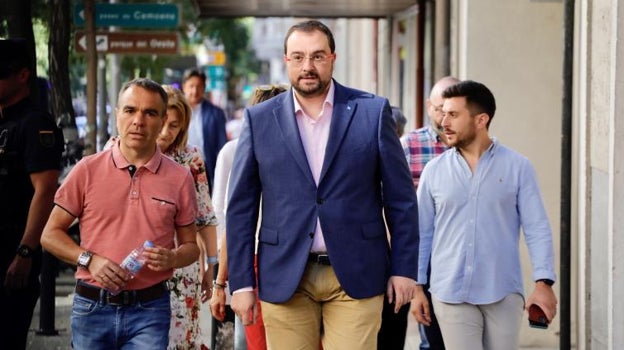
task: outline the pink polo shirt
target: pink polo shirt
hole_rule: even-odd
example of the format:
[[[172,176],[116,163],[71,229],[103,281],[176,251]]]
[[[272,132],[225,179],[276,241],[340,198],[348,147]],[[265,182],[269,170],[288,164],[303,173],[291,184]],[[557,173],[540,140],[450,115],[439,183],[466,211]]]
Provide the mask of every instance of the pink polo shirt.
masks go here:
[[[111,148],[84,158],[73,168],[58,190],[55,196],[55,204],[79,219],[80,229],[81,247],[120,264],[131,250],[143,244],[144,240],[151,240],[158,246],[174,249],[175,228],[193,224],[196,218],[197,204],[193,179],[189,171],[161,153],[155,145],[156,151],[152,158],[131,177],[128,169],[130,165],[120,152],[117,142]],[[173,270],[156,272],[145,267],[125,288],[130,290],[146,288],[171,277]],[[99,285],[85,269],[77,269],[76,278],[85,280],[88,284]]]

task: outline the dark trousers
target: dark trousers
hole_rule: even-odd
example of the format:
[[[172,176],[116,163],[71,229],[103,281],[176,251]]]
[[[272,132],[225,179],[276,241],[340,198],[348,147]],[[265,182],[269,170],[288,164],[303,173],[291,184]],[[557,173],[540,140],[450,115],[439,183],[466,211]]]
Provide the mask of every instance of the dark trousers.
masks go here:
[[[403,305],[400,309],[398,313],[394,313],[394,304],[390,304],[388,301],[387,296],[384,295],[384,302],[382,314],[382,320],[380,330],[378,334],[378,341],[377,350],[403,350],[404,348],[407,326],[410,304]]]
[[[40,270],[40,250],[36,250],[33,257],[33,264],[30,278],[27,287],[23,289],[8,291],[4,286],[6,272],[15,254],[15,247],[11,251],[3,253],[0,276],[0,309],[2,313],[2,327],[0,327],[0,339],[2,343],[2,348],[7,349],[25,349],[29,330],[34,309],[40,294],[39,272]]]

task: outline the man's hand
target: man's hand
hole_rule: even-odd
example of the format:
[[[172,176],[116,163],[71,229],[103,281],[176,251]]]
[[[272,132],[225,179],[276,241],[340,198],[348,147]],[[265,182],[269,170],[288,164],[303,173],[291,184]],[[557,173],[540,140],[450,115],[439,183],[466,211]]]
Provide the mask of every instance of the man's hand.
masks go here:
[[[143,254],[147,259],[146,264],[151,270],[158,271],[163,271],[171,269],[176,266],[176,254],[173,250],[159,246],[149,248],[145,248]]]
[[[414,295],[416,285],[414,280],[406,277],[398,276],[391,276],[388,281],[387,288],[387,296],[389,303],[395,303],[394,313],[398,313],[401,307],[411,301]]]
[[[243,325],[249,325],[255,323],[257,315],[257,307],[255,295],[253,291],[246,291],[242,292],[239,292],[232,295],[231,303],[231,307],[235,313],[241,320]]]
[[[533,304],[538,305],[544,312],[547,317],[549,324],[556,315],[557,311],[557,299],[551,286],[549,286],[542,282],[536,282],[535,288],[533,292],[526,301],[525,308],[528,313],[529,307]]]
[[[417,285],[415,295],[411,302],[411,313],[418,322],[426,326],[430,326],[431,321],[430,306],[427,298],[424,292],[422,285]]]
[[[105,289],[114,291],[123,289],[130,279],[130,275],[122,268],[114,262],[102,256],[93,254],[88,270],[96,281]]]
[[[31,270],[32,264],[32,258],[28,257],[27,258],[16,255],[8,269],[7,269],[4,286],[8,291],[15,291],[21,289],[26,288],[28,284],[29,275]]]

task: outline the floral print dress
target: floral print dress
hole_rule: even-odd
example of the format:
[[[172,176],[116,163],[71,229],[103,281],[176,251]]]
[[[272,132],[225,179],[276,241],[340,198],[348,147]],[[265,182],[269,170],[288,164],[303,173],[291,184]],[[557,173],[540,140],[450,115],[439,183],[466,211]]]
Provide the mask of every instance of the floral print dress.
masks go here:
[[[171,308],[172,314],[168,349],[182,350],[193,349],[205,349],[209,347],[201,343],[201,336],[199,324],[199,314],[201,303],[201,281],[199,260],[186,267],[175,269],[170,280],[171,295]],[[194,179],[198,204],[198,216],[195,223],[199,228],[206,225],[217,226],[217,220],[212,207],[206,170],[202,157],[196,146],[186,146],[186,148],[167,155],[183,166],[189,168]]]

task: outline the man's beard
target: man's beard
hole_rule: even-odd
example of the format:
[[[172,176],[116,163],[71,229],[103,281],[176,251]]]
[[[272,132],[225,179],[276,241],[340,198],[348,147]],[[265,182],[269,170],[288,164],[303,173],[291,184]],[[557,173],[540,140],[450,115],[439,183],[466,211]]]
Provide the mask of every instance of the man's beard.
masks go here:
[[[475,130],[468,130],[468,131],[461,134],[462,135],[455,134],[455,138],[454,142],[449,142],[449,146],[451,147],[455,147],[460,149],[464,148],[468,146],[473,142],[475,141],[477,135]]]
[[[301,80],[297,80],[293,87],[301,96],[306,97],[312,97],[322,95],[326,90],[330,82],[324,82],[320,79],[318,75],[314,74],[310,74],[303,77],[299,77],[299,79],[304,78],[316,78],[318,82],[314,85],[303,85],[298,82]]]

